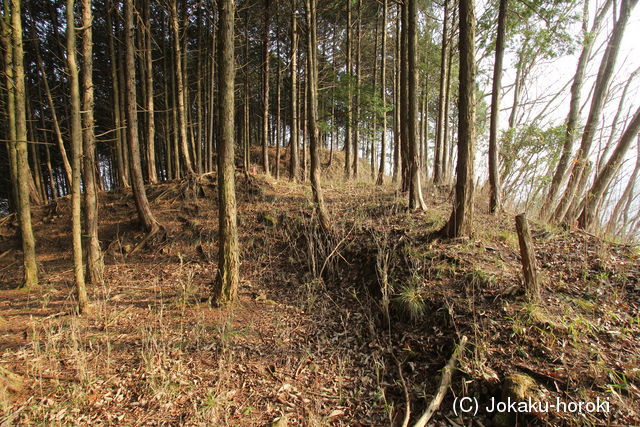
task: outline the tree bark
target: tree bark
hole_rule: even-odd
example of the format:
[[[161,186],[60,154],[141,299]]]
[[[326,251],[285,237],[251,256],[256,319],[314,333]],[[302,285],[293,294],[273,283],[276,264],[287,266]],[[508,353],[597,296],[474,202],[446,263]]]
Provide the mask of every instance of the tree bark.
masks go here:
[[[180,28],[177,10],[176,0],[171,0],[171,16],[174,47],[174,70],[176,82],[177,113],[180,147],[185,169],[187,175],[191,176],[195,174],[189,148],[187,128],[187,117],[185,103],[185,86],[183,78],[182,59],[182,53],[180,32]]]
[[[489,212],[494,214],[501,209],[500,176],[498,170],[498,139],[499,111],[503,60],[505,45],[505,31],[508,0],[500,0],[498,18],[498,22],[496,40],[496,47],[492,88],[490,122],[489,151],[488,155],[489,173],[490,193]]]
[[[358,0],[358,20],[356,38],[356,65],[355,100],[353,116],[353,134],[352,169],[353,177],[357,179],[358,175],[358,158],[359,150],[360,128],[360,109],[361,89],[360,89],[362,73],[362,45],[361,41],[362,37],[362,0]]]
[[[417,21],[416,0],[408,0],[408,36],[407,40],[408,44],[408,88],[408,136],[410,168],[409,197],[409,209],[415,209],[420,208],[424,210],[426,206],[423,199],[420,178],[419,156],[418,133],[418,102],[417,89],[418,71],[416,66],[417,58]]]
[[[219,304],[224,304],[237,299],[239,276],[239,249],[237,229],[235,183],[234,126],[235,101],[234,96],[235,66],[234,47],[234,32],[235,4],[234,0],[219,0],[218,55],[219,70],[218,77],[219,96],[218,109],[219,107],[218,172],[219,212],[219,259],[218,272],[214,294],[215,301]]]
[[[537,274],[535,253],[531,236],[527,220],[526,214],[523,213],[516,216],[516,227],[518,236],[521,258],[523,269],[524,282],[525,292],[530,302],[535,303],[539,301],[540,297],[540,291],[537,278]]]
[[[296,11],[294,6],[291,13],[291,54],[290,63],[291,71],[290,106],[291,112],[290,135],[289,149],[290,153],[289,174],[290,180],[298,180],[298,170],[299,156],[298,152],[299,146],[299,137],[298,133],[299,129],[297,110],[298,105],[297,96],[297,55],[298,45],[297,22]]]
[[[71,109],[71,117],[70,121],[71,129],[72,157],[72,232],[74,267],[74,274],[76,286],[78,309],[79,314],[84,314],[88,308],[88,300],[86,290],[83,263],[82,240],[81,207],[81,161],[83,153],[82,139],[81,105],[79,75],[76,54],[76,34],[74,18],[74,0],[67,0],[66,5],[67,29],[67,58],[69,78]]]
[[[318,117],[318,88],[317,65],[316,7],[316,0],[306,0],[306,12],[308,33],[307,42],[307,60],[308,66],[307,73],[309,92],[307,99],[308,104],[310,133],[309,137],[310,143],[311,170],[310,175],[311,185],[317,212],[321,226],[326,231],[331,230],[331,223],[324,202],[323,194],[320,179],[320,163],[318,150],[319,140]]]
[[[587,193],[582,202],[583,207],[582,212],[579,218],[579,226],[585,229],[588,229],[593,226],[597,219],[595,214],[604,192],[612,178],[619,169],[623,159],[634,139],[640,133],[640,108],[638,108],[635,113],[629,124],[622,135],[616,147],[605,165],[597,176],[591,188]]]
[[[381,143],[380,162],[376,184],[381,186],[384,182],[386,158],[386,142],[387,124],[386,101],[386,40],[387,18],[387,0],[383,0],[381,46],[381,71],[380,94],[382,101],[383,114],[382,115],[382,130]]]
[[[265,175],[270,175],[269,156],[269,147],[270,143],[269,138],[269,116],[270,100],[269,96],[270,86],[270,78],[269,80],[270,66],[269,37],[270,25],[270,13],[269,9],[270,5],[270,0],[264,0],[264,8],[263,45],[263,72],[262,76],[263,82],[263,112],[262,135],[262,147],[263,167]]]
[[[344,171],[345,179],[350,179],[352,175],[351,156],[352,145],[351,136],[352,108],[352,95],[351,88],[352,66],[352,44],[351,40],[352,14],[352,2],[347,0],[347,17],[346,40],[346,68],[347,90],[346,122],[345,127],[345,140],[344,144],[345,158],[345,167]]]
[[[443,231],[446,236],[452,238],[471,235],[474,206],[474,166],[475,144],[475,42],[475,25],[474,0],[459,0],[459,53],[460,59],[459,82],[458,117],[458,157],[456,169],[455,199],[451,216]]]
[[[115,36],[113,33],[112,19],[111,18],[113,5],[110,0],[106,4],[107,10],[107,25],[109,33],[108,38],[108,43],[111,67],[111,75],[113,91],[113,109],[115,130],[116,158],[116,163],[117,167],[119,184],[124,188],[130,187],[129,180],[128,166],[124,152],[126,151],[123,126],[123,115],[121,107],[120,94],[121,96],[118,69],[118,61],[114,42]]]
[[[136,83],[135,50],[134,39],[135,29],[133,15],[133,0],[125,0],[125,24],[126,72],[125,82],[127,95],[127,135],[133,192],[137,210],[140,221],[144,229],[148,232],[149,236],[155,234],[159,229],[159,224],[152,212],[148,201],[144,185],[141,162],[138,134],[137,103]],[[193,175],[193,169],[189,170]]]
[[[82,71],[83,91],[82,123],[83,127],[83,177],[85,193],[85,223],[87,239],[87,272],[90,283],[97,285],[103,282],[103,258],[98,235],[98,193],[96,181],[96,150],[94,126],[94,100],[93,77],[93,37],[92,31],[93,17],[91,0],[82,0],[82,22],[83,30],[82,45],[83,67]]]
[[[587,67],[596,35],[612,2],[610,0],[606,2],[596,16],[592,25],[591,30],[587,32],[587,26],[589,19],[588,7],[589,1],[585,0],[583,19],[583,35],[582,50],[577,65],[570,92],[571,96],[568,116],[564,137],[562,152],[543,203],[540,213],[541,219],[548,219],[551,213],[556,197],[568,170],[574,142],[579,120],[579,115],[581,92]]]
[[[11,0],[11,7],[13,86],[15,121],[15,157],[17,185],[15,187],[17,191],[17,214],[22,242],[23,258],[23,275],[22,288],[30,288],[38,285],[38,280],[34,237],[31,220],[30,193],[29,183],[31,178],[29,169],[27,149],[27,129],[24,60],[24,55],[22,33],[21,4],[20,0]]]
[[[620,15],[615,24],[601,63],[598,73],[588,118],[582,135],[581,144],[576,154],[570,178],[561,201],[553,215],[554,221],[562,221],[569,224],[573,223],[578,214],[570,208],[577,194],[581,176],[586,172],[585,168],[601,113],[606,100],[606,95],[614,70],[623,35],[633,7],[637,4],[638,0],[624,0],[621,4]]]
[[[434,184],[439,185],[443,183],[444,155],[444,148],[443,143],[445,131],[444,125],[445,117],[445,104],[446,100],[445,96],[447,80],[446,74],[447,66],[447,55],[448,49],[447,45],[448,35],[449,0],[444,0],[444,13],[441,48],[440,63],[440,70],[438,108],[438,113],[436,125],[436,139],[435,144],[433,180]]]
[[[152,37],[150,13],[150,0],[144,0],[144,8],[143,12],[144,22],[144,58],[146,73],[145,86],[146,84],[146,99],[147,127],[146,131],[147,147],[147,171],[149,182],[152,184],[158,183],[156,167],[155,140],[155,123],[154,100],[153,58]]]

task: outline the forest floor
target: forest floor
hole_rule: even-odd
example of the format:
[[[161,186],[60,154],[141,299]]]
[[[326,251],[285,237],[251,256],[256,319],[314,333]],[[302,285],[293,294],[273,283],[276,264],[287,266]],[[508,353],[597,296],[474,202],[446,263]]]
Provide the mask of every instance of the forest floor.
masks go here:
[[[433,421],[441,425],[510,425],[515,422],[547,425],[595,423],[640,424],[640,264],[637,248],[539,224],[531,223],[543,287],[541,304],[528,304],[522,294],[518,245],[512,214],[489,217],[484,206],[477,206],[474,239],[436,240],[432,233],[444,224],[450,209],[449,195],[432,188],[426,190],[427,212],[407,212],[404,200],[389,186],[377,187],[365,182],[324,182],[325,195],[334,223],[333,236],[323,237],[315,225],[309,185],[262,177],[237,176],[242,281],[237,305],[215,308],[208,301],[217,269],[217,220],[215,175],[202,177],[199,197],[186,197],[184,184],[170,183],[148,187],[152,207],[168,236],[130,255],[140,235],[137,227],[135,206],[130,191],[100,193],[100,236],[105,249],[105,286],[90,286],[91,312],[81,318],[75,315],[68,197],[33,210],[42,285],[31,291],[15,289],[22,274],[15,220],[4,221],[0,235],[0,424],[63,424],[316,425],[401,425],[409,401],[412,422],[422,413],[438,386],[439,374],[462,335],[469,338],[449,393]],[[453,413],[453,396],[476,396],[483,405],[504,393],[505,378],[527,379],[518,386],[523,395],[542,401],[609,401],[609,412],[579,414],[555,411],[522,415],[518,421],[482,410],[473,418]]]

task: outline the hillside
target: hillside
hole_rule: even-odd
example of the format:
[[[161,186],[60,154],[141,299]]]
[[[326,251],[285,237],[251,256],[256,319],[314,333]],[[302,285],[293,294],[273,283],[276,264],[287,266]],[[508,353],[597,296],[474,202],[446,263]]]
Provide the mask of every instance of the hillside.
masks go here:
[[[598,398],[610,401],[610,413],[577,414],[552,412],[520,416],[519,422],[546,425],[589,423],[639,424],[640,389],[640,265],[636,248],[610,243],[586,234],[531,224],[543,283],[542,303],[537,307],[526,303],[521,293],[521,267],[512,214],[488,217],[485,206],[477,206],[474,239],[441,241],[432,235],[449,213],[450,201],[435,189],[427,192],[427,212],[406,212],[405,203],[390,186],[381,188],[362,183],[326,182],[325,191],[335,228],[332,238],[321,238],[315,226],[308,185],[238,175],[239,221],[242,266],[239,303],[219,309],[209,304],[210,288],[216,273],[217,208],[214,175],[202,176],[199,198],[189,198],[179,182],[148,187],[152,207],[166,231],[166,237],[129,255],[138,238],[134,201],[129,191],[100,193],[100,236],[106,251],[106,286],[89,289],[93,312],[83,317],[72,315],[74,294],[69,229],[69,198],[33,210],[42,285],[32,293],[14,289],[21,277],[15,219],[3,218],[0,233],[0,328],[1,368],[13,374],[2,377],[1,424],[87,424],[99,421],[110,424],[267,425],[401,425],[409,396],[411,420],[418,419],[438,386],[439,373],[462,335],[470,338],[450,387],[457,396],[475,396],[485,403],[502,393],[512,379],[519,379],[525,394],[544,400],[591,401]],[[452,412],[453,394],[449,392],[434,420],[441,425],[469,425],[470,417],[459,417]],[[484,425],[508,425],[514,421],[480,411],[476,419]]]

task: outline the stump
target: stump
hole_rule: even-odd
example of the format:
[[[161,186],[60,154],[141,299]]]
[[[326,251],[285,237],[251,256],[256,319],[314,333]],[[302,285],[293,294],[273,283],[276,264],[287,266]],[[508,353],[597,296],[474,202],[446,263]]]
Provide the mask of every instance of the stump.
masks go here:
[[[516,216],[515,220],[519,243],[524,279],[525,292],[530,302],[536,302],[539,300],[540,292],[537,277],[535,254],[527,220],[525,212]]]

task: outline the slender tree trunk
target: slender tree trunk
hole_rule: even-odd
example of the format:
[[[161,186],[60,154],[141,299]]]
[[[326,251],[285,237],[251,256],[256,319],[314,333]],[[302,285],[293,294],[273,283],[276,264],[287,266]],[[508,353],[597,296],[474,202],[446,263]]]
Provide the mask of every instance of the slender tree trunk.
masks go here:
[[[587,193],[582,202],[583,207],[582,212],[579,218],[579,226],[585,229],[592,227],[596,221],[596,210],[598,205],[602,199],[603,194],[615,174],[619,169],[623,159],[635,138],[640,133],[640,108],[638,108],[609,159],[597,176],[591,188]]]
[[[409,208],[412,209],[420,208],[424,210],[426,206],[423,200],[420,178],[418,135],[418,105],[417,86],[418,72],[416,64],[417,60],[417,21],[416,0],[408,0],[408,34],[407,38],[408,64],[408,115],[408,135],[410,170],[409,193]]]
[[[18,170],[17,144],[16,115],[15,87],[13,45],[14,44],[13,37],[11,6],[9,4],[10,0],[4,0],[4,13],[2,23],[2,37],[5,50],[4,55],[4,68],[6,80],[6,88],[7,96],[6,100],[7,124],[7,130],[9,141],[7,144],[7,155],[10,169],[11,189],[11,206],[18,212],[20,205]],[[20,218],[19,212],[17,217]]]
[[[394,128],[393,132],[394,136],[393,169],[392,183],[398,183],[401,165],[401,158],[400,139],[401,129],[400,125],[401,117],[400,75],[401,71],[400,67],[401,55],[401,6],[398,2],[397,7],[396,22],[396,42],[394,60],[394,74],[393,78],[394,90]]]
[[[347,17],[346,40],[346,67],[347,89],[347,97],[346,116],[344,149],[345,153],[345,167],[344,171],[345,179],[350,179],[352,175],[351,170],[351,151],[352,147],[351,136],[352,112],[353,105],[351,88],[352,66],[352,43],[351,39],[352,23],[352,2],[347,0]]]
[[[634,190],[637,178],[640,171],[640,134],[636,146],[637,151],[635,167],[632,172],[621,196],[616,204],[607,224],[607,231],[612,234],[618,227],[620,220],[620,216],[625,205],[634,192]]]
[[[34,37],[34,43],[37,65],[42,77],[47,103],[51,112],[53,126],[57,144],[61,155],[63,166],[68,182],[71,183],[71,168],[64,145],[62,133],[60,128],[55,106],[43,62],[40,51],[38,37]]]
[[[387,0],[383,0],[381,47],[381,75],[380,96],[382,100],[382,107],[383,111],[382,118],[382,130],[381,143],[380,162],[376,184],[378,185],[382,185],[384,181],[386,158],[386,144],[387,124],[386,101],[386,39],[387,17]]]
[[[276,132],[276,148],[275,171],[276,179],[280,179],[280,162],[281,140],[281,73],[280,50],[280,40],[278,37],[277,48],[277,55],[278,59],[276,75],[276,116],[275,120]],[[276,24],[277,26],[277,19]]]
[[[353,123],[353,153],[352,163],[353,175],[357,180],[358,174],[359,141],[360,137],[360,112],[361,92],[360,88],[362,75],[362,0],[358,0],[358,17],[356,41],[356,62],[355,101]]]
[[[434,152],[434,173],[433,180],[434,184],[439,185],[443,183],[443,176],[444,150],[443,143],[445,132],[444,126],[445,116],[445,97],[447,78],[446,79],[447,61],[447,55],[448,49],[447,44],[448,38],[449,0],[444,0],[444,14],[441,46],[440,67],[440,87],[438,103],[438,113],[436,125],[436,138]]]
[[[219,109],[218,170],[219,210],[219,259],[218,272],[214,296],[217,303],[222,304],[230,302],[236,299],[238,290],[239,274],[239,248],[237,230],[235,185],[234,126],[235,103],[234,98],[235,63],[234,50],[234,34],[235,0],[218,0],[219,12],[219,44],[218,49],[219,61],[219,98],[218,105]]]
[[[89,280],[93,285],[102,284],[103,270],[103,258],[98,235],[98,194],[96,180],[96,173],[97,169],[94,124],[93,58],[93,42],[92,31],[93,17],[91,0],[82,0],[82,22],[83,30],[82,45],[83,67],[82,71],[83,85],[83,104],[82,108],[83,136],[83,157],[84,163],[83,176],[85,203],[85,223],[87,239],[87,271]]]
[[[186,96],[185,91],[185,85],[183,79],[181,38],[180,33],[179,23],[176,0],[171,0],[171,15],[174,51],[174,69],[176,84],[177,115],[179,136],[180,150],[182,155],[185,171],[187,175],[195,175],[189,149],[187,126],[187,118],[185,102]]]
[[[270,175],[269,152],[268,152],[270,143],[269,138],[269,110],[270,106],[269,99],[270,81],[269,77],[270,67],[269,37],[270,25],[270,0],[264,0],[264,8],[263,45],[263,103],[262,143],[263,168],[266,175]]]
[[[145,82],[146,86],[147,134],[147,171],[150,183],[154,184],[158,182],[157,178],[155,146],[155,123],[154,100],[153,60],[152,37],[150,11],[150,0],[144,0],[144,8],[143,12],[144,20],[144,56],[146,72],[146,78]]]
[[[11,0],[12,53],[13,75],[13,85],[12,90],[14,95],[15,127],[15,154],[17,187],[17,214],[22,242],[23,258],[23,279],[22,286],[27,289],[38,285],[38,280],[35,250],[35,240],[31,222],[30,191],[29,183],[31,179],[28,162],[27,143],[26,96],[24,65],[24,55],[22,33],[21,4],[20,0]]]
[[[578,213],[571,210],[570,207],[573,203],[579,188],[579,184],[582,175],[586,172],[585,168],[601,113],[606,100],[607,90],[613,74],[623,35],[633,7],[637,4],[638,0],[624,0],[621,4],[620,15],[615,24],[601,63],[598,73],[588,118],[583,132],[581,144],[576,154],[570,178],[561,201],[553,215],[554,221],[562,221],[569,224],[573,223]]]
[[[492,88],[490,125],[489,148],[488,162],[489,166],[490,199],[489,206],[489,212],[495,214],[501,207],[500,180],[500,176],[498,172],[498,139],[499,111],[502,74],[502,68],[505,44],[505,31],[508,0],[500,0],[498,18],[498,22],[496,40],[496,47]]]
[[[459,0],[459,53],[460,59],[459,82],[458,117],[458,157],[456,171],[455,199],[451,216],[443,231],[447,237],[452,238],[471,235],[472,231],[474,192],[474,168],[475,142],[475,27],[474,0]]]
[[[248,67],[249,63],[249,25],[248,16],[249,10],[245,14],[245,45],[244,60],[245,64],[244,79],[244,114],[243,118],[244,122],[244,141],[243,148],[244,146],[243,157],[245,174],[248,175],[250,168],[250,115],[249,77],[249,71]]]
[[[400,66],[400,112],[401,116],[400,125],[400,147],[402,163],[401,174],[401,189],[403,193],[409,191],[410,187],[410,164],[411,162],[409,144],[409,120],[405,119],[409,117],[409,87],[408,50],[408,3],[402,4],[402,24],[400,52],[401,63]]]
[[[544,219],[548,219],[551,213],[556,197],[568,170],[570,157],[571,157],[579,120],[579,115],[581,92],[596,33],[597,34],[607,12],[612,3],[611,0],[607,1],[596,16],[590,31],[587,32],[587,27],[589,20],[589,15],[588,10],[589,0],[585,0],[584,5],[582,35],[582,50],[578,60],[576,71],[573,80],[571,88],[571,96],[568,117],[564,137],[562,152],[540,212],[540,216]]]
[[[298,130],[299,130],[297,110],[298,105],[297,98],[297,53],[298,45],[297,22],[295,6],[293,6],[291,14],[291,46],[290,71],[291,75],[290,100],[291,117],[289,151],[290,151],[289,174],[290,180],[294,180],[298,179],[298,171],[299,153],[298,155],[299,139]]]
[[[133,15],[134,10],[133,0],[125,0],[125,36],[126,58],[126,78],[125,78],[127,97],[127,126],[129,154],[131,164],[132,182],[133,192],[139,218],[142,225],[149,235],[155,234],[159,229],[159,224],[151,210],[147,197],[143,179],[138,134],[137,105],[136,83],[135,48],[134,40],[135,30]],[[193,168],[189,171],[193,174]]]
[[[83,155],[80,88],[78,68],[76,56],[76,34],[74,18],[74,0],[67,0],[66,6],[67,28],[67,59],[68,65],[71,107],[71,119],[72,165],[72,230],[74,269],[79,314],[84,314],[88,308],[88,300],[86,290],[83,263],[82,240],[81,207],[81,160]]]
[[[307,98],[308,104],[310,133],[309,137],[310,141],[311,172],[310,177],[314,199],[320,223],[323,229],[327,231],[331,229],[331,223],[324,202],[323,194],[320,181],[320,163],[318,149],[319,140],[318,117],[318,97],[317,56],[316,15],[316,0],[306,0],[306,12],[308,33],[307,40],[307,74],[309,93]]]
[[[107,10],[107,26],[109,31],[108,40],[111,70],[111,75],[113,91],[113,107],[115,131],[116,155],[116,160],[119,184],[124,188],[129,188],[128,166],[124,152],[126,151],[123,127],[123,116],[121,108],[120,93],[120,86],[118,68],[118,61],[115,47],[112,20],[111,20],[113,5],[110,0],[106,4]]]

